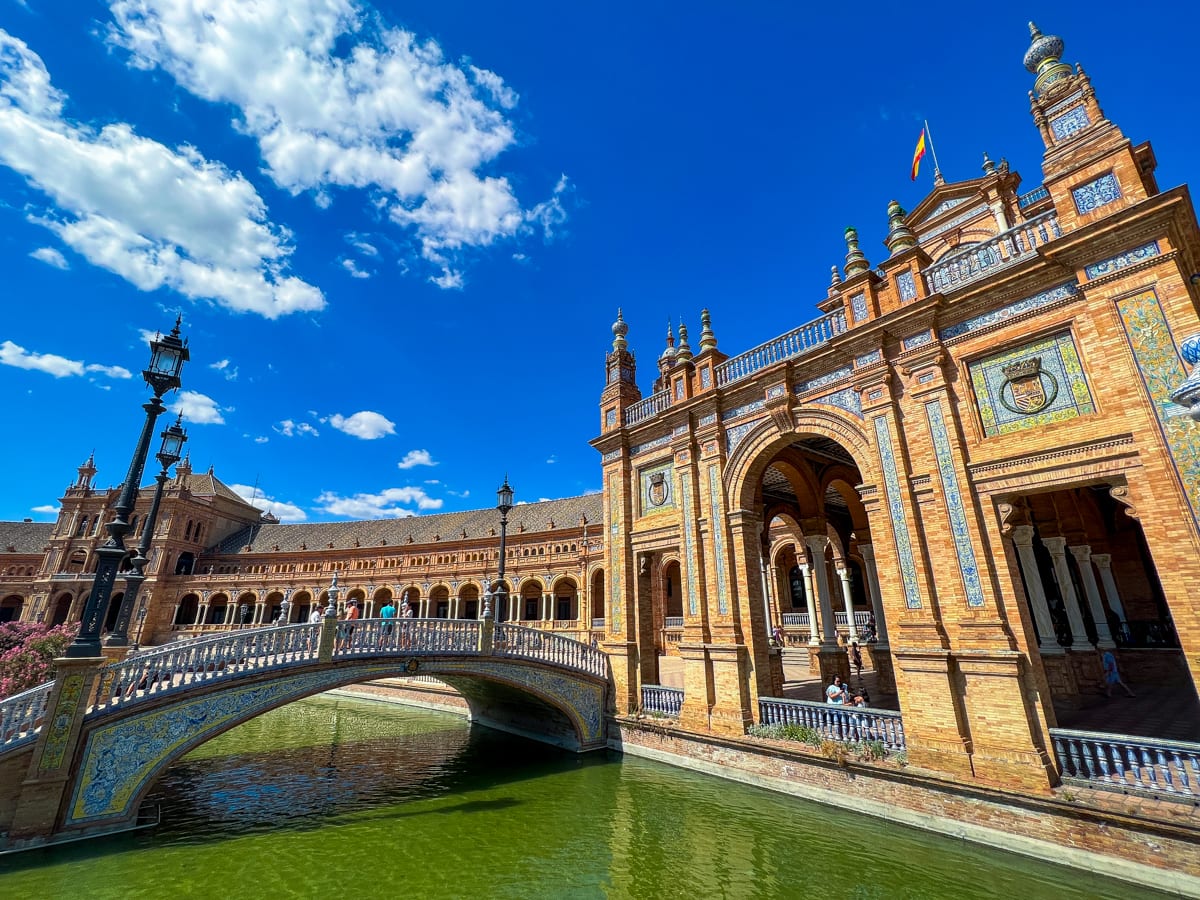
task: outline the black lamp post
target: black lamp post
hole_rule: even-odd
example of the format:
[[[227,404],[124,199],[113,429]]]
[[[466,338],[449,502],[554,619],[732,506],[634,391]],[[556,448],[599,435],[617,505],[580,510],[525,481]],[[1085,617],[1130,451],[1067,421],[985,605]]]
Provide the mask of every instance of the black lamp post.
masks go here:
[[[172,332],[166,337],[157,336],[150,343],[152,354],[150,365],[141,373],[154,396],[142,407],[146,412],[146,418],[115,508],[115,518],[106,525],[110,538],[97,551],[98,561],[92,590],[85,606],[78,636],[66,651],[66,657],[81,658],[101,656],[100,633],[107,614],[114,582],[126,552],[124,537],[130,529],[129,517],[134,507],[155,421],[165,408],[160,397],[168,391],[178,389],[181,383],[179,373],[191,354],[180,336],[178,317]]]
[[[501,525],[497,583],[497,589],[493,595],[496,599],[496,620],[501,621],[506,617],[507,603],[507,587],[505,580],[506,536],[507,516],[513,507],[513,488],[509,485],[506,474],[503,484],[497,491],[497,510],[501,513],[500,527]],[[489,617],[490,613],[485,604],[484,617]]]
[[[141,539],[134,556],[130,561],[133,571],[126,576],[126,591],[113,629],[104,644],[109,647],[122,647],[128,644],[128,626],[140,590],[145,580],[145,567],[148,561],[147,555],[152,540],[168,470],[182,458],[182,447],[187,439],[186,431],[181,427],[181,415],[175,423],[161,433],[162,442],[156,456],[162,467],[156,478],[156,485],[150,509],[143,523]]]

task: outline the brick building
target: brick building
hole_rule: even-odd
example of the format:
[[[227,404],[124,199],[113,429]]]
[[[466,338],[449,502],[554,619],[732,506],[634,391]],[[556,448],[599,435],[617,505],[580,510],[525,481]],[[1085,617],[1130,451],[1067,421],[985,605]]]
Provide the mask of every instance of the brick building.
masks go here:
[[[683,673],[682,725],[693,730],[740,734],[759,717],[757,700],[782,693],[782,658],[770,635],[779,626],[791,653],[807,652],[821,676],[847,672],[845,642],[863,637],[880,682],[896,692],[913,763],[959,776],[1043,791],[1055,779],[1049,732],[1061,712],[1089,702],[1100,684],[1100,651],[1116,646],[1131,677],[1179,677],[1193,688],[1200,663],[1200,606],[1188,591],[1200,578],[1200,429],[1169,396],[1187,375],[1177,347],[1200,328],[1200,232],[1187,188],[1158,189],[1150,144],[1134,144],[1105,116],[1087,74],[1062,62],[1063,41],[1034,30],[1024,62],[1033,74],[1030,138],[1045,146],[1040,185],[1022,193],[1020,174],[985,157],[980,178],[949,184],[938,174],[934,189],[912,212],[887,204],[886,254],[872,259],[850,228],[844,266],[835,266],[816,319],[735,357],[723,353],[707,311],[694,350],[685,326],[667,336],[649,396],[642,396],[625,323],[618,314],[600,405],[602,494],[519,506],[512,513],[506,564],[510,600],[499,616],[600,640],[612,659],[619,713],[641,709],[643,686],[659,684],[664,657],[678,657]],[[275,621],[287,602],[289,621],[301,621],[338,573],[342,599],[358,598],[369,616],[388,598],[408,598],[423,616],[475,617],[496,575],[498,515],[490,510],[381,521],[285,525],[262,515],[212,474],[196,475],[184,461],[168,483],[146,573],[144,621],[131,630],[145,642]],[[91,459],[65,494],[57,523],[0,523],[0,616],[58,622],[77,619],[90,587],[100,528],[117,492],[95,488]],[[144,519],[150,491],[143,489],[136,513]]]

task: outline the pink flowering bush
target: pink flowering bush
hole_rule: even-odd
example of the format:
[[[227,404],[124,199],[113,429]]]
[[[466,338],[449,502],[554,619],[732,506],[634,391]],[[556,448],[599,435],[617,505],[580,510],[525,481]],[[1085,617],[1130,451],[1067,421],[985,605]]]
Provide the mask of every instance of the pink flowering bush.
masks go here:
[[[16,622],[0,623],[0,700],[51,680],[54,676],[53,661],[64,654],[66,648],[74,638],[78,630],[78,624],[62,625],[51,629],[40,623]]]

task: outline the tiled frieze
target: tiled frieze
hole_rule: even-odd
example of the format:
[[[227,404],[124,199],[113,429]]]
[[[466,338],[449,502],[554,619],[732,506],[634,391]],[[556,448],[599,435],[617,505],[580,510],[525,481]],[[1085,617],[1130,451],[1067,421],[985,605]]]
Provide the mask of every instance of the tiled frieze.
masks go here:
[[[682,501],[683,520],[682,525],[685,554],[683,564],[686,574],[688,615],[695,617],[698,613],[698,600],[699,596],[697,572],[696,535],[696,522],[693,514],[691,493],[686,482],[689,476],[687,471],[679,471],[678,476],[678,493]]]
[[[943,340],[948,340],[1001,323],[1009,319],[1072,297],[1078,293],[1078,286],[1072,281],[1054,287],[982,315],[942,328],[940,332]]]
[[[854,321],[858,322],[866,319],[868,315],[867,303],[864,292],[859,292],[852,297],[851,302],[851,307]]]
[[[861,419],[863,417],[860,393],[850,387],[809,401],[814,403],[834,406],[852,414]]]
[[[710,465],[708,469],[709,494],[710,498],[710,527],[713,535],[714,551],[717,573],[718,613],[726,616],[729,611],[728,585],[725,558],[724,537],[724,518],[721,512],[721,503],[720,499],[721,481],[717,465]]]
[[[796,394],[802,394],[833,383],[848,377],[852,374],[852,368],[849,366],[844,366],[822,375],[808,380],[796,385],[795,390]]]
[[[1066,140],[1091,124],[1085,107],[1077,106],[1067,112],[1050,119],[1049,123],[1053,135],[1058,141]]]
[[[926,413],[936,457],[943,496],[946,507],[968,604],[972,606],[984,606],[984,599],[979,571],[968,528],[968,521],[951,450],[945,418],[940,400],[932,400],[925,404]]]
[[[1087,279],[1091,280],[1108,275],[1120,270],[1160,255],[1160,249],[1157,242],[1151,242],[1110,258],[1085,267],[1085,274]]]
[[[650,450],[664,446],[670,442],[672,438],[672,434],[667,434],[646,442],[633,446],[630,450],[631,456],[635,456]]]
[[[1144,387],[1152,402],[1157,419],[1196,521],[1200,524],[1200,425],[1192,421],[1185,410],[1170,399],[1171,392],[1188,376],[1155,291],[1150,289],[1117,302],[1117,308],[1132,350]]]
[[[726,430],[726,446],[727,452],[732,452],[746,436],[749,432],[758,426],[764,420],[760,419],[756,419],[752,421],[747,422],[731,427]]]
[[[722,421],[727,421],[765,408],[765,399],[758,399],[742,405],[722,412],[721,417]]]
[[[880,362],[882,359],[882,352],[879,350],[874,350],[855,357],[855,366],[860,368]]]
[[[620,634],[622,630],[621,540],[621,481],[615,473],[609,480],[610,557],[612,561],[610,568],[611,610],[610,620],[612,633]]]
[[[1095,406],[1072,335],[1067,331],[1048,338],[1025,344],[973,362],[969,366],[970,378],[984,431],[988,437],[1007,434],[1095,413]]]
[[[902,348],[906,351],[931,343],[933,339],[933,334],[932,330],[926,330],[902,340]]]
[[[898,295],[902,302],[908,302],[916,299],[917,295],[917,291],[913,274],[910,270],[905,270],[896,276],[896,283]]]

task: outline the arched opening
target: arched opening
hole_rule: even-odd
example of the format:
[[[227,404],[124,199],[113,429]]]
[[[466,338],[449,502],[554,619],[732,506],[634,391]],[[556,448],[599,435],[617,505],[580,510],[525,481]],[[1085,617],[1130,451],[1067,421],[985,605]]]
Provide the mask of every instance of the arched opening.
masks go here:
[[[675,559],[667,562],[663,569],[662,576],[662,588],[664,616],[666,620],[682,619],[684,615],[683,606],[683,595],[680,564]],[[668,627],[673,623],[667,620]],[[682,628],[682,620],[678,624]]]
[[[422,609],[421,605],[420,590],[415,587],[408,587],[403,590],[401,596],[401,609],[398,610],[398,615],[402,615],[404,602],[408,603],[414,618],[426,617],[426,611]]]
[[[579,618],[578,611],[578,586],[573,578],[561,578],[554,585],[554,604],[553,615],[556,623],[568,623],[574,626]]]
[[[2,600],[0,600],[0,623],[15,621],[19,620],[24,604],[24,599],[21,595],[8,595]]]
[[[257,602],[257,595],[249,590],[241,593],[237,599],[236,604],[234,623],[239,627],[245,627],[252,624],[254,614]]]
[[[80,549],[72,552],[67,558],[64,567],[64,572],[68,574],[79,574],[85,571],[87,560],[87,554],[85,550]]]
[[[605,604],[604,570],[598,568],[593,573],[591,579],[591,612],[593,628],[603,628],[604,624],[606,603]]]
[[[449,594],[449,589],[443,585],[438,585],[431,590],[430,595],[430,604],[432,617],[437,618],[449,618],[450,613]]]
[[[526,580],[522,585],[520,591],[520,600],[519,613],[522,621],[535,621],[541,619],[542,588],[540,584],[532,580]]]
[[[73,596],[69,593],[62,593],[54,601],[50,618],[50,623],[53,628],[67,622],[73,600]]]
[[[178,627],[191,626],[196,624],[199,611],[199,597],[193,593],[188,593],[180,600],[175,616],[173,624]]]
[[[252,621],[256,625],[265,625],[272,622],[281,607],[284,596],[282,592],[272,591],[258,604]]]
[[[496,622],[505,622],[511,620],[512,589],[507,580],[494,582],[491,586],[493,614]]]
[[[189,551],[179,553],[174,570],[174,575],[188,575],[193,574],[195,559],[195,554]]]
[[[229,598],[223,593],[218,593],[210,598],[208,604],[208,610],[204,624],[209,625],[222,625],[226,623],[228,614]]]
[[[480,594],[478,586],[473,583],[466,583],[459,590],[459,617],[465,619],[478,619],[480,611],[479,604]]]

